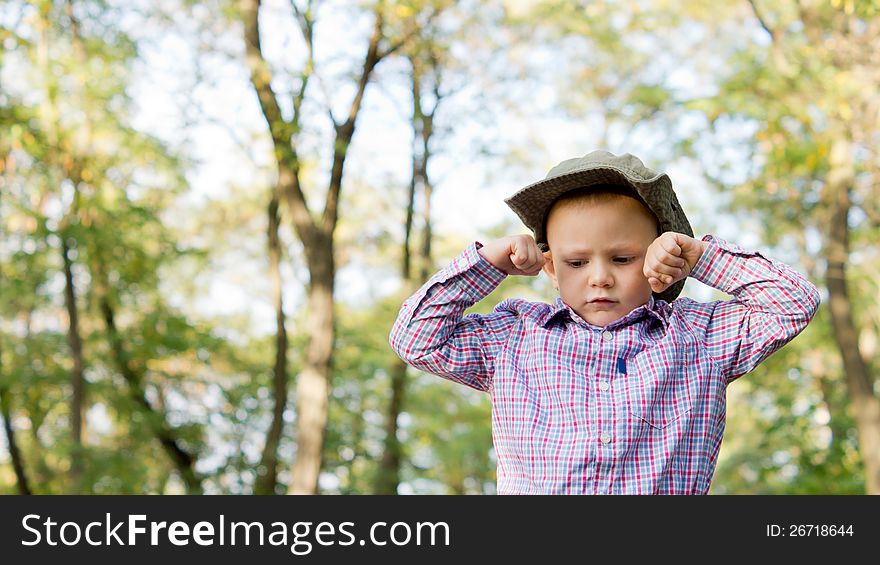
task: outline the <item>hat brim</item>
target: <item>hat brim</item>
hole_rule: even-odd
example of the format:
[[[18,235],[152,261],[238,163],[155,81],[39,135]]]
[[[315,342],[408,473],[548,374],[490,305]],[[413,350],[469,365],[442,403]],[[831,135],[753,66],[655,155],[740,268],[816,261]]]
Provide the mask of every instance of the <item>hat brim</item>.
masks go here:
[[[670,231],[694,237],[694,232],[675,194],[669,175],[662,173],[647,179],[636,178],[625,171],[609,165],[599,165],[580,169],[533,183],[519,190],[505,201],[527,227],[533,231],[536,241],[545,250],[547,243],[545,222],[551,206],[560,196],[572,190],[600,185],[617,185],[631,188],[635,194],[658,218],[660,233]],[[682,292],[685,280],[676,283],[661,293],[654,293],[655,298],[671,302]]]

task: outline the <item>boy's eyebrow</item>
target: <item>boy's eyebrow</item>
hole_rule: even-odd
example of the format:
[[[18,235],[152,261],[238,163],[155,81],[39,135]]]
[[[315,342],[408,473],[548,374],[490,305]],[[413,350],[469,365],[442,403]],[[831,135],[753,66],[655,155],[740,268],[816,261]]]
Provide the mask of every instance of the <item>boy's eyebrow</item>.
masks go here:
[[[616,245],[613,245],[606,249],[598,250],[613,255],[637,255],[644,252],[646,250],[635,244],[620,244]],[[564,248],[558,252],[562,255],[588,255],[595,252],[593,249],[582,247],[574,247],[570,248]]]

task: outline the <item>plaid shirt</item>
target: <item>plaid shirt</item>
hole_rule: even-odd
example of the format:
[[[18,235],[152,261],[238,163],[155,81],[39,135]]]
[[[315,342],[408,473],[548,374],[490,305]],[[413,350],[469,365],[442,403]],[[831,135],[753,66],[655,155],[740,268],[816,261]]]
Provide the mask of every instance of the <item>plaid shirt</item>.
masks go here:
[[[709,245],[689,276],[732,295],[732,300],[701,303],[685,297],[670,303],[653,300],[603,328],[588,324],[558,298],[551,304],[505,299],[488,315],[462,313],[495,289],[506,276],[477,253],[480,243],[471,246],[404,303],[390,335],[390,343],[399,356],[414,367],[489,393],[492,400],[492,432],[497,458],[498,494],[705,494],[709,490],[725,426],[727,384],[751,370],[803,330],[819,307],[817,288],[790,267],[707,235]]]

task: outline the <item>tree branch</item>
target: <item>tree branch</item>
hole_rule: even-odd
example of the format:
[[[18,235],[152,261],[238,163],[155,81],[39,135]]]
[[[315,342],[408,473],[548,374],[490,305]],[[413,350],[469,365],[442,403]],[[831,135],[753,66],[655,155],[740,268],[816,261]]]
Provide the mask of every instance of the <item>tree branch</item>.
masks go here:
[[[424,23],[420,24],[413,19],[413,23],[402,37],[398,41],[394,42],[384,50],[380,52],[379,57],[380,60],[394,53],[407,44],[408,41],[419,34],[439,15],[443,8],[440,8],[435,11],[433,11],[427,15]]]
[[[364,94],[372,72],[381,59],[379,51],[379,44],[383,36],[383,19],[380,6],[376,8],[374,28],[364,60],[355,95],[351,103],[346,121],[336,126],[336,138],[334,144],[334,156],[330,180],[321,223],[322,230],[326,233],[331,233],[335,226],[338,216],[338,203],[344,163],[355,128],[355,121],[360,110]]]
[[[272,74],[262,52],[258,19],[261,0],[240,0],[244,29],[246,56],[251,82],[256,91],[262,112],[269,128],[273,142],[279,171],[279,182],[283,187],[294,225],[300,237],[307,246],[313,240],[315,225],[299,180],[299,161],[293,142],[294,126],[283,119],[275,94],[271,86]]]
[[[747,0],[751,7],[754,15],[763,29],[767,32],[773,42],[778,42],[778,32],[770,28],[758,7],[755,0]]]
[[[301,77],[301,82],[299,90],[293,97],[293,113],[292,122],[294,135],[298,134],[300,129],[300,110],[311,75],[314,73],[314,53],[313,28],[312,1],[307,2],[305,11],[300,10],[294,0],[289,0],[293,9],[305,42],[308,54],[305,67],[302,72]],[[331,112],[331,121],[333,120]]]

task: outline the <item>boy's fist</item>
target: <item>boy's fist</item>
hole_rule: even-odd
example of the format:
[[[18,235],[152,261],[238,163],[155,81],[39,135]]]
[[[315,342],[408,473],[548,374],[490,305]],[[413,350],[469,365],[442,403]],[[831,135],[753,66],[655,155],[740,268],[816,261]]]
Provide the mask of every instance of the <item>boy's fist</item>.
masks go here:
[[[545,257],[538,247],[533,237],[528,235],[513,235],[494,240],[490,242],[477,251],[495,267],[509,275],[516,275],[535,276],[540,272],[545,262]]]
[[[665,232],[653,241],[647,250],[643,270],[644,274],[647,278],[653,292],[658,293],[663,292],[673,284],[687,277],[702,255],[708,243],[679,233],[671,232]]]

